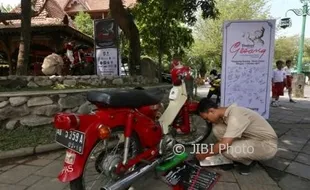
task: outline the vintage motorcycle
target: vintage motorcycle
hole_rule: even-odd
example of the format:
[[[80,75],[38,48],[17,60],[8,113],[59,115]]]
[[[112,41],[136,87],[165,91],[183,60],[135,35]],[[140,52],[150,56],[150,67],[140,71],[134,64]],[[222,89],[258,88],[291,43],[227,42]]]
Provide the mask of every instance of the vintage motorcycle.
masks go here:
[[[185,132],[190,133],[193,125],[190,118],[196,118],[195,125],[199,125],[203,126],[207,137],[211,129],[209,124],[195,114],[197,103],[188,100],[186,89],[184,73],[178,73],[178,79],[174,83],[169,95],[170,102],[166,110],[158,117],[160,107],[163,96],[162,90],[154,89],[141,90],[137,89],[123,90],[103,92],[101,91],[92,91],[87,94],[88,101],[96,105],[98,109],[94,113],[83,115],[79,115],[71,113],[60,113],[55,116],[54,121],[54,125],[57,129],[56,136],[56,142],[68,148],[66,152],[63,169],[57,178],[63,182],[70,182],[70,186],[71,190],[77,190],[96,189],[108,190],[125,189],[131,186],[136,180],[162,163],[173,158],[173,147],[178,137],[175,128],[178,128]]]

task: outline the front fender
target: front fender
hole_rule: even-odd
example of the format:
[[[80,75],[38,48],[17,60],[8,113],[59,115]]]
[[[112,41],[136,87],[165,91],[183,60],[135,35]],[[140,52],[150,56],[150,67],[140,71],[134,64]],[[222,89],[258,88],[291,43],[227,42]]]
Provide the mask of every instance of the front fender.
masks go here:
[[[97,127],[102,123],[96,122],[89,126],[85,132],[85,144],[83,152],[83,154],[79,154],[73,151],[68,149],[66,152],[66,155],[64,161],[64,166],[61,172],[59,173],[58,178],[61,182],[69,182],[74,180],[78,178],[82,175],[86,161],[92,149],[95,145],[98,139],[98,136]]]
[[[192,101],[188,103],[188,110],[191,114],[192,113],[194,112],[194,114],[197,110],[199,102],[195,101]]]

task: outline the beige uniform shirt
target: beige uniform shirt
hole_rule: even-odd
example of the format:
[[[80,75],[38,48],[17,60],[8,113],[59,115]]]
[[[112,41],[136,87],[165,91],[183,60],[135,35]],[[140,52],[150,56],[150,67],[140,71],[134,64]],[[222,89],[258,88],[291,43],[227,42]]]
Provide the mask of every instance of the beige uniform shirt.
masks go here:
[[[277,143],[278,138],[274,130],[268,122],[260,115],[256,112],[252,110],[242,107],[240,107],[235,104],[229,106],[226,111],[224,117],[224,122],[227,126],[223,137],[232,138],[240,138],[251,139],[261,141],[267,141]]]

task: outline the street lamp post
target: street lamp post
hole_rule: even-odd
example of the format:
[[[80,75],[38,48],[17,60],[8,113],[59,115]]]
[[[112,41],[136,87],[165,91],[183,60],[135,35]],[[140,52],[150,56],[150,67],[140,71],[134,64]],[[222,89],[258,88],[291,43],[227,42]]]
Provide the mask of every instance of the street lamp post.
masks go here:
[[[291,11],[296,15],[298,16],[302,16],[302,29],[299,44],[299,50],[297,66],[297,74],[294,78],[293,83],[293,93],[295,97],[304,97],[304,87],[305,77],[303,73],[302,72],[302,64],[304,49],[305,28],[306,24],[306,20],[307,16],[310,16],[309,6],[310,0],[300,0],[300,2],[304,4],[303,5],[302,9],[289,9],[286,13],[286,18],[281,19],[280,27],[285,29],[286,28],[292,26],[291,19],[287,17],[287,13]]]

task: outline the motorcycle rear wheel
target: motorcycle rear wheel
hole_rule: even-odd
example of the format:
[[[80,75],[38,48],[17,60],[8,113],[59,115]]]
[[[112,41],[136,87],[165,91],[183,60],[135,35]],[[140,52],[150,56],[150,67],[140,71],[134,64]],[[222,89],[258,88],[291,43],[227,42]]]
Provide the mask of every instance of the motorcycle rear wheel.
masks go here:
[[[70,190],[96,190],[107,184],[100,183],[100,181],[98,185],[93,188],[94,184],[93,183],[91,187],[87,186],[88,184],[85,183],[85,177],[86,169],[88,165],[88,161],[92,159],[95,150],[98,145],[100,146],[100,142],[101,143],[105,141],[98,141],[93,148],[88,156],[88,158],[84,167],[84,170],[82,175],[78,178],[70,182]],[[106,179],[107,176],[104,174],[104,171],[97,171],[100,170],[103,164],[102,162],[106,162],[106,160],[107,156],[111,156],[106,152],[101,151],[98,156],[99,157],[95,159],[94,167],[96,172],[98,173],[99,177],[102,177]],[[141,148],[140,147],[140,143],[137,135],[134,133],[130,139],[130,151],[129,149],[128,159],[140,153]],[[122,127],[115,127],[117,128],[113,128],[111,133],[111,137],[113,137],[113,135],[123,135],[124,133],[124,128]],[[113,180],[108,182],[108,184],[116,182],[118,180]],[[116,159],[113,158],[108,160],[111,161],[111,162]],[[122,159],[124,154],[120,154]],[[122,146],[121,149],[123,148]],[[133,168],[135,167],[134,165]]]
[[[185,145],[191,145],[202,142],[208,138],[212,131],[212,124],[206,121],[198,115],[194,114],[191,114],[190,117],[190,124],[191,132],[188,134],[182,134],[177,132],[173,135],[177,143]]]

